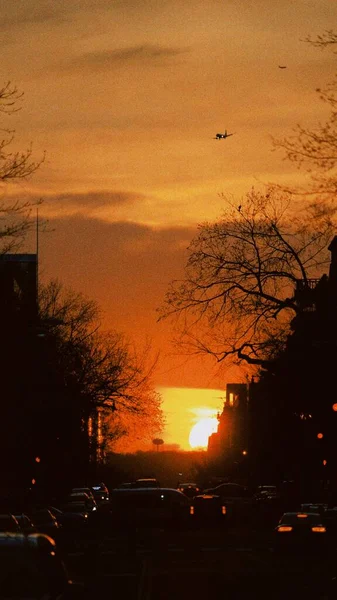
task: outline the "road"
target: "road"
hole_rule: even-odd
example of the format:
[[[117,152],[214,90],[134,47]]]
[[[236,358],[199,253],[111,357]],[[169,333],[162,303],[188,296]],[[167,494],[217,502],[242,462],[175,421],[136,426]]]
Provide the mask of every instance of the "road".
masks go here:
[[[101,537],[93,542],[84,541],[65,555],[65,561],[72,578],[84,583],[88,597],[121,598],[129,600],[204,600],[209,598],[242,599],[245,595],[251,598],[286,599],[328,599],[329,582],[336,573],[337,542],[330,545],[329,551],[300,554],[285,553],[281,555],[274,550],[271,530],[255,530],[237,527],[226,530],[215,527],[208,528],[202,527],[191,531],[166,531],[159,529],[139,529],[128,536],[116,533]]]

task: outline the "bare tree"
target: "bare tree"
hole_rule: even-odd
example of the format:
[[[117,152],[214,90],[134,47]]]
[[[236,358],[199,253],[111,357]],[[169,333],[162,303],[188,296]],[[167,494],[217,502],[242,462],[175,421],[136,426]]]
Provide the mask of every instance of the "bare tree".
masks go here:
[[[163,307],[159,310],[160,318],[172,318],[177,332],[176,343],[191,353],[210,353],[219,361],[229,358],[261,366],[283,348],[293,318],[300,309],[296,299],[296,286],[300,280],[303,288],[311,286],[310,279],[320,277],[328,263],[327,247],[334,234],[334,210],[315,206],[305,209],[296,216],[292,206],[292,197],[270,187],[265,195],[253,190],[238,205],[232,200],[224,199],[226,209],[222,218],[215,222],[201,224],[197,235],[190,245],[184,280],[172,283],[167,293]]]
[[[66,384],[71,386],[81,396],[82,414],[86,428],[89,418],[99,430],[101,449],[109,443],[127,432],[127,414],[138,417],[140,429],[152,426],[160,430],[162,426],[162,413],[160,407],[160,397],[150,384],[156,360],[149,364],[151,349],[147,344],[142,353],[137,352],[123,334],[116,332],[102,332],[99,320],[99,312],[96,303],[71,290],[65,290],[59,282],[52,281],[47,285],[40,288],[40,316],[42,327],[53,336],[57,343],[57,359]],[[124,419],[119,418],[119,413],[123,413]]]
[[[31,219],[31,209],[40,202],[22,201],[16,199],[12,200],[5,196],[5,190],[0,188],[0,253],[6,253],[15,250],[20,246],[26,235],[33,223]],[[0,181],[3,185],[6,183],[13,183],[18,180],[26,179],[36,171],[44,160],[44,155],[39,161],[33,160],[33,152],[31,144],[25,151],[13,151],[12,147],[15,140],[15,130],[4,127],[1,129],[3,136],[0,140]],[[23,94],[19,92],[17,88],[9,82],[3,85],[0,89],[0,113],[8,117],[19,110]]]
[[[317,127],[309,128],[299,124],[293,131],[293,135],[282,139],[273,139],[274,149],[284,150],[285,158],[310,174],[311,182],[307,187],[292,187],[286,188],[293,193],[311,195],[319,196],[320,200],[334,200],[337,189],[337,100],[336,96],[337,86],[337,76],[323,89],[317,88],[318,97],[329,107],[329,115],[325,122],[317,122]],[[336,48],[337,40],[337,34],[331,29],[313,39],[309,37],[304,41],[322,50],[329,48]],[[332,50],[336,54],[337,50]]]

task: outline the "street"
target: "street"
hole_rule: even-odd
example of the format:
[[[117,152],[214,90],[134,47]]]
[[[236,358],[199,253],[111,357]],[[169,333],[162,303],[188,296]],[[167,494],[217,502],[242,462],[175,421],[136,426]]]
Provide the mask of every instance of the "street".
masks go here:
[[[248,529],[233,528],[226,531],[220,528],[202,528],[190,531],[137,530],[133,536],[112,535],[90,544],[84,543],[64,557],[72,579],[83,583],[88,597],[96,597],[101,594],[106,598],[113,598],[121,594],[126,598],[138,600],[167,600],[173,598],[180,600],[209,598],[214,595],[231,599],[241,598],[247,594],[252,598],[268,598],[285,599],[289,597],[322,599],[327,598],[331,579],[335,574],[336,543],[331,544],[329,551],[300,554],[288,553],[280,554],[275,551],[270,531],[252,531]]]

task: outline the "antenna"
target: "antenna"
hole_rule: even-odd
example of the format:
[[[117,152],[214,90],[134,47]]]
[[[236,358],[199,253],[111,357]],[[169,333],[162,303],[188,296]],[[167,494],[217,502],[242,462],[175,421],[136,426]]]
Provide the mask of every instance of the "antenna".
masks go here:
[[[38,313],[39,313],[39,302],[38,298],[39,292],[39,211],[37,206],[36,213],[36,297]]]

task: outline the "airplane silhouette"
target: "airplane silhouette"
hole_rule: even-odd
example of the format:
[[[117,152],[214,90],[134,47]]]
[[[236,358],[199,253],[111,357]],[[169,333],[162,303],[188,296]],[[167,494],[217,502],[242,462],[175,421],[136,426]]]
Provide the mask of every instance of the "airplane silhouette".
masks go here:
[[[226,129],[224,133],[217,133],[216,136],[212,139],[226,139],[226,138],[231,136],[235,134],[231,133],[227,133],[227,131]]]

